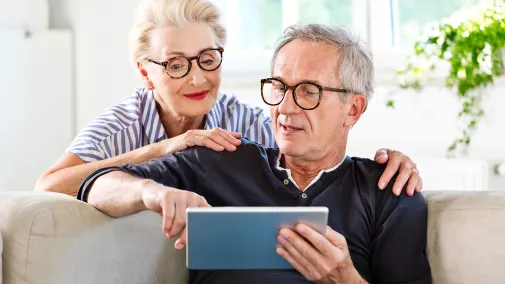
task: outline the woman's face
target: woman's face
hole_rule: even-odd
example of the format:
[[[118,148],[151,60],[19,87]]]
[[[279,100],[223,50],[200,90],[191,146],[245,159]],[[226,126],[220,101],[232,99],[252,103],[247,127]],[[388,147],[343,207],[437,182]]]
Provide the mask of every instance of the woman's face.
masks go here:
[[[164,67],[151,62],[144,62],[137,64],[143,77],[146,87],[153,86],[156,99],[164,110],[168,110],[179,116],[194,117],[207,114],[214,105],[216,101],[221,79],[221,68],[211,71],[204,71],[197,63],[198,59],[191,60],[191,67],[187,75],[178,79],[171,78]],[[171,68],[172,72],[178,72],[184,65],[179,61],[174,60],[175,57],[192,57],[197,56],[207,49],[217,47],[212,29],[206,23],[189,23],[181,27],[175,28],[154,29],[151,33],[151,59],[158,62],[173,62],[166,68]],[[203,55],[201,62],[204,67],[207,62]]]

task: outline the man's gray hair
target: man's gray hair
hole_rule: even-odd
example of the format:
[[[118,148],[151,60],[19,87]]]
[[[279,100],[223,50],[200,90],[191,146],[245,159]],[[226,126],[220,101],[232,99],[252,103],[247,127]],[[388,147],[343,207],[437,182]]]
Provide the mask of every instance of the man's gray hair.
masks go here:
[[[363,94],[366,98],[368,103],[372,97],[374,90],[374,69],[372,56],[370,51],[366,42],[353,35],[352,33],[343,27],[319,24],[310,24],[308,25],[292,25],[285,30],[283,35],[277,43],[275,51],[272,60],[272,71],[274,66],[276,58],[280,50],[287,44],[295,40],[299,40],[325,43],[335,47],[338,53],[335,60],[338,60],[338,80],[341,86],[331,86],[347,89],[357,94]],[[349,93],[342,97],[345,102],[349,95]]]

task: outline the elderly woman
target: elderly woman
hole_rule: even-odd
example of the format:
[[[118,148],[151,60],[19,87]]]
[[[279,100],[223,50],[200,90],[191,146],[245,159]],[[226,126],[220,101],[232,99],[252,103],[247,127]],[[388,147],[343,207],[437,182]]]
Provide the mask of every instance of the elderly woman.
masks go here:
[[[131,96],[112,106],[99,115],[77,135],[63,156],[40,177],[36,185],[37,190],[51,191],[74,195],[85,178],[97,169],[129,163],[140,163],[197,145],[207,147],[217,151],[234,151],[241,142],[236,139],[242,136],[269,147],[276,147],[271,130],[271,120],[260,109],[240,103],[236,97],[219,93],[221,78],[221,67],[226,39],[225,29],[219,24],[220,16],[216,6],[205,0],[146,0],[141,2],[130,36],[131,57],[144,83],[144,88],[137,88]],[[376,161],[389,164],[379,182],[379,187],[384,188],[394,174],[400,171],[393,190],[398,194],[408,181],[407,193],[411,194],[422,187],[422,181],[412,161],[400,152],[380,149],[376,155]]]

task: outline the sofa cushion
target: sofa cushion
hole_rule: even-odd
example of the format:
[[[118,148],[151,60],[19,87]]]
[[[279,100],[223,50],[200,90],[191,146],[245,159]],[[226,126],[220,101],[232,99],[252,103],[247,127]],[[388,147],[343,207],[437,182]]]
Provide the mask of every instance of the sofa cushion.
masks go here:
[[[67,283],[79,284],[98,283],[115,283],[136,284],[140,283],[159,284],[177,284],[187,282],[187,273],[184,251],[176,251],[173,246],[174,240],[168,240],[161,231],[161,216],[152,212],[144,212],[123,218],[111,218],[87,204],[65,195],[45,192],[0,192],[0,232],[3,236],[4,244],[4,284],[44,284]]]
[[[433,283],[442,284],[481,283],[505,283],[505,192],[492,192],[488,191],[476,192],[453,192],[449,191],[441,192],[424,192],[428,205],[428,239],[427,250],[433,278]]]

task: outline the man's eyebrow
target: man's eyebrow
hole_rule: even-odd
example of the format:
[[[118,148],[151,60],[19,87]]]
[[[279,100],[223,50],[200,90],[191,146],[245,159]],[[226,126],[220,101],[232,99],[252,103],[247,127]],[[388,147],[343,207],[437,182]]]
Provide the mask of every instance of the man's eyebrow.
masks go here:
[[[284,81],[281,77],[277,76],[274,76],[271,78],[276,79],[280,81],[284,82]]]
[[[308,83],[318,85],[322,85],[319,81],[315,80],[310,80],[306,79],[308,80],[303,80],[299,83]]]
[[[299,81],[294,84],[294,85],[302,83],[309,83],[322,86],[322,85],[319,81],[315,80],[311,80],[307,79],[305,80]],[[281,77],[277,76],[273,76],[272,78],[279,80],[282,82],[286,82]]]

